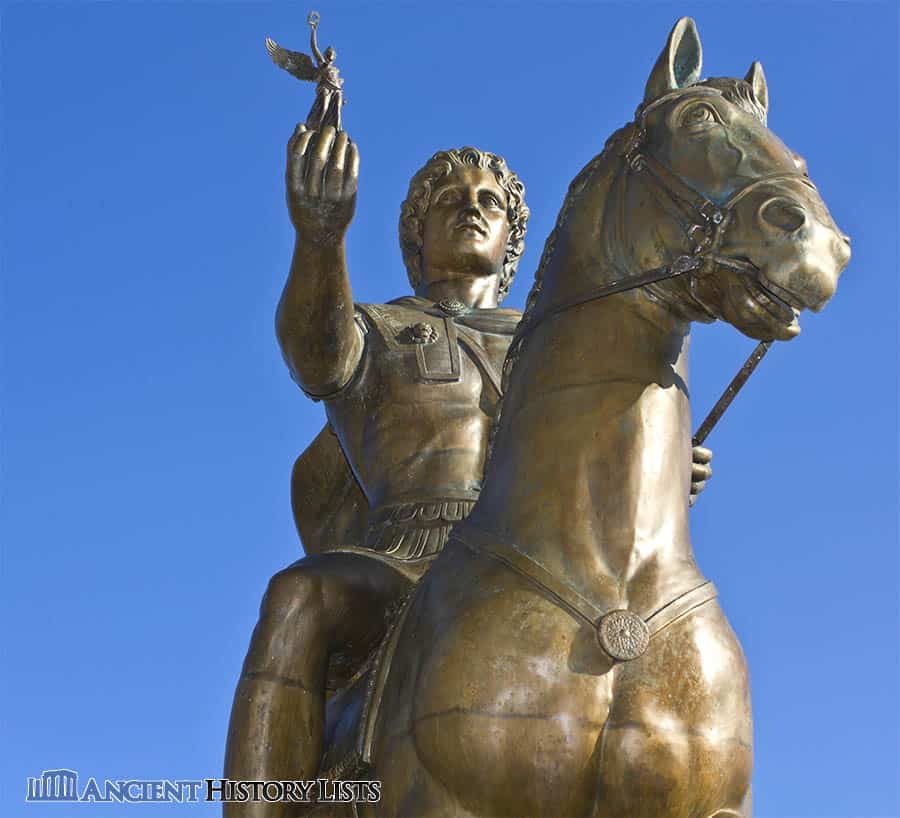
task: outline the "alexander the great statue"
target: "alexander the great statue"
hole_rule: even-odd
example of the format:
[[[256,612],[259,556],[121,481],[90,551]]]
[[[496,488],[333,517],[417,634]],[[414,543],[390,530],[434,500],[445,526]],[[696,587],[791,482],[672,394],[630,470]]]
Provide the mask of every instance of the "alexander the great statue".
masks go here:
[[[528,215],[522,183],[500,156],[468,147],[436,153],[413,178],[401,210],[399,235],[413,294],[382,305],[354,303],[345,260],[345,235],[354,213],[359,165],[358,149],[345,132],[327,126],[316,132],[300,124],[287,144],[287,205],[297,236],[289,274],[277,311],[277,337],[292,377],[307,396],[324,403],[329,424],[295,465],[292,503],[307,555],[274,576],[268,585],[235,696],[226,751],[225,776],[245,780],[308,779],[316,776],[322,756],[326,692],[347,682],[381,641],[392,614],[443,547],[453,524],[466,517],[479,494],[490,428],[500,394],[502,364],[521,313],[498,306],[508,291],[522,253]],[[290,815],[290,803],[226,804],[226,816]],[[710,472],[706,449],[696,451],[692,492],[700,491]]]

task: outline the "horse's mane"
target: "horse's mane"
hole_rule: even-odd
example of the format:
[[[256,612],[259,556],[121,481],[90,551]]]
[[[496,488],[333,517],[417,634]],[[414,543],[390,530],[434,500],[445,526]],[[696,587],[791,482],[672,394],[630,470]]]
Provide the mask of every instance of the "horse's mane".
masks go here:
[[[527,296],[525,309],[504,361],[501,385],[502,389],[489,437],[485,465],[485,472],[489,465],[499,427],[512,373],[525,348],[525,340],[529,336],[537,302],[542,291],[545,272],[553,255],[557,238],[564,225],[568,215],[595,174],[623,145],[628,143],[634,135],[636,125],[633,120],[615,131],[607,140],[602,151],[589,162],[571,182],[553,229],[546,240],[531,290]],[[756,97],[750,84],[745,80],[721,77],[713,77],[694,84],[698,87],[708,87],[719,91],[725,99],[766,124],[766,110]]]
[[[712,77],[696,84],[697,87],[708,87],[720,91],[725,99],[756,118],[765,125],[767,124],[767,112],[756,96],[751,85],[747,81],[739,79],[722,77]]]
[[[571,182],[554,226],[545,243],[532,287],[527,297],[524,311],[504,361],[501,384],[502,391],[497,406],[488,441],[485,468],[489,465],[494,444],[501,419],[505,397],[507,393],[512,372],[524,349],[537,303],[542,290],[545,272],[553,255],[557,238],[565,223],[569,213],[584,191],[588,183],[598,171],[622,145],[627,143],[635,129],[634,123],[630,122],[615,131],[607,140],[602,151],[585,166]]]

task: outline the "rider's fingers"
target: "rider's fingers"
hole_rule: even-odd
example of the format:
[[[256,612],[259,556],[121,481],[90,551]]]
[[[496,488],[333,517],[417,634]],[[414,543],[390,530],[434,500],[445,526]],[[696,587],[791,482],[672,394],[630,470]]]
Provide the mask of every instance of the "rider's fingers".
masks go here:
[[[706,481],[700,481],[698,482],[692,482],[690,492],[690,494],[694,496],[698,495],[705,489],[706,485]]]
[[[308,150],[307,165],[305,179],[305,183],[308,197],[316,198],[321,195],[324,170],[335,138],[335,129],[331,126],[325,126],[319,134],[318,138]]]
[[[343,196],[348,199],[356,195],[359,170],[359,154],[355,143],[349,142],[346,155],[343,188]]]
[[[713,473],[712,466],[695,463],[692,466],[692,481],[694,482],[705,481],[710,479]]]
[[[713,455],[712,450],[699,445],[693,447],[692,452],[693,459],[695,463],[700,463],[707,464],[711,462]]]
[[[297,125],[287,143],[287,151],[288,161],[290,161],[296,151],[296,147],[304,133],[308,133],[304,123],[301,123]]]
[[[290,187],[298,193],[305,194],[304,178],[305,174],[305,163],[308,147],[315,133],[304,129],[296,138],[289,143],[288,156],[288,180]]]
[[[329,160],[325,169],[323,192],[323,198],[333,201],[339,200],[342,196],[347,148],[350,140],[345,132],[341,131],[336,135]]]

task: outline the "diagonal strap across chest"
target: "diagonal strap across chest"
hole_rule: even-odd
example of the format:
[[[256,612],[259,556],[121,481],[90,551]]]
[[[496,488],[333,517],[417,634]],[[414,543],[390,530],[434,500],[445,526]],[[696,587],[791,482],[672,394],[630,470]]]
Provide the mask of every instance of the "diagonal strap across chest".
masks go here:
[[[450,543],[457,543],[473,552],[491,557],[528,580],[542,591],[556,604],[576,619],[588,625],[595,630],[598,642],[607,654],[616,661],[626,661],[637,658],[645,652],[651,638],[666,627],[717,596],[717,589],[712,582],[707,581],[681,594],[660,607],[646,618],[625,609],[604,609],[582,595],[567,583],[555,576],[542,565],[512,545],[490,538],[467,522],[463,532],[455,531],[451,534]]]
[[[500,373],[494,364],[488,351],[481,343],[475,332],[462,325],[457,325],[456,328],[460,342],[465,348],[481,371],[485,378],[495,391],[498,398],[502,395],[502,382]]]

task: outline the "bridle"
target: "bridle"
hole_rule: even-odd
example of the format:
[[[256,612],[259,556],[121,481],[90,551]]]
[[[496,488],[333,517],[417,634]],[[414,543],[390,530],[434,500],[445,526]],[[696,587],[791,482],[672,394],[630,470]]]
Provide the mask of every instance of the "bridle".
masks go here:
[[[736,203],[761,184],[787,179],[800,180],[812,187],[807,177],[799,173],[780,173],[754,179],[733,192],[724,205],[719,205],[695,189],[646,150],[646,116],[653,109],[687,92],[721,96],[721,92],[708,88],[690,88],[674,91],[638,108],[635,119],[635,130],[621,152],[621,157],[632,172],[641,174],[644,182],[663,207],[674,214],[681,223],[690,249],[669,264],[630,276],[626,275],[533,315],[520,329],[513,343],[521,345],[524,338],[545,320],[569,309],[607,296],[687,274],[692,276],[710,275],[718,266],[761,280],[761,271],[747,260],[721,256],[720,249]],[[451,535],[450,542],[491,557],[537,586],[557,605],[595,630],[597,642],[614,661],[626,661],[639,657],[645,652],[651,637],[671,623],[715,598],[715,587],[707,582],[685,592],[644,619],[628,609],[604,610],[513,544],[503,542],[484,532],[468,520]],[[700,446],[767,351],[771,342],[761,342],[750,355],[693,437],[692,444]],[[705,311],[710,311],[697,299]]]
[[[782,172],[753,179],[733,192],[724,205],[720,205],[698,191],[657,159],[646,148],[646,117],[651,111],[676,98],[688,94],[721,97],[721,92],[711,88],[688,87],[670,92],[636,109],[634,133],[619,153],[633,173],[642,174],[642,180],[661,205],[681,222],[689,251],[678,256],[671,263],[632,275],[624,274],[612,281],[557,304],[551,308],[537,311],[522,328],[520,335],[529,334],[546,319],[577,306],[605,297],[688,274],[692,277],[708,275],[721,267],[752,277],[764,286],[759,269],[747,260],[720,255],[720,250],[735,207],[750,191],[764,184],[786,180],[799,181],[815,190],[814,186],[807,176],[798,172]]]
[[[787,303],[784,292],[764,280],[760,270],[748,260],[721,255],[720,250],[735,207],[746,195],[761,185],[786,180],[798,181],[815,191],[815,187],[807,175],[797,172],[782,172],[753,179],[733,192],[722,206],[694,188],[660,161],[647,150],[646,118],[651,111],[674,99],[687,94],[722,97],[722,92],[712,88],[692,86],[667,93],[647,104],[640,105],[636,111],[634,132],[619,154],[631,172],[642,175],[642,180],[661,205],[681,222],[689,251],[678,256],[671,263],[632,275],[624,274],[605,284],[582,293],[544,310],[537,310],[521,327],[514,343],[519,344],[544,321],[570,309],[605,297],[685,275],[689,275],[691,295],[700,306],[714,317],[698,296],[694,287],[695,279],[706,276],[721,267],[752,277],[759,285]],[[772,342],[763,341],[758,344],[734,377],[693,437],[693,445],[701,445],[768,350]]]

